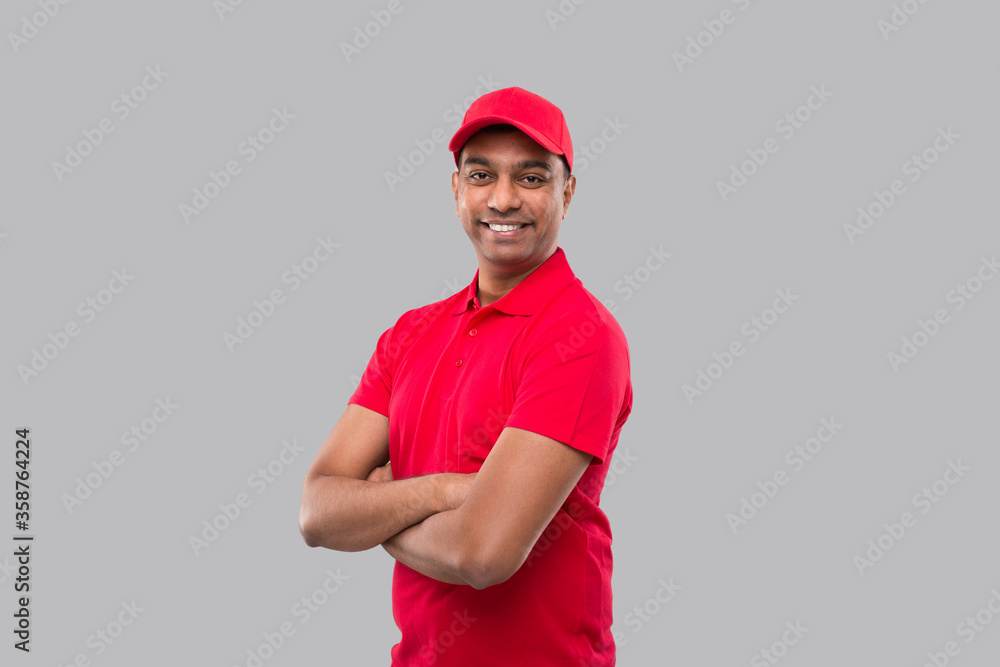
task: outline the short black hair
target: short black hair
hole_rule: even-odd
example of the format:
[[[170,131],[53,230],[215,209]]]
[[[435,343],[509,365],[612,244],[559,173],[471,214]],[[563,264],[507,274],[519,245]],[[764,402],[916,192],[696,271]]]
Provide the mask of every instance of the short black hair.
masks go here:
[[[494,124],[485,127],[475,133],[466,140],[466,144],[473,137],[480,133],[487,134],[500,134],[515,131],[521,131],[520,128],[510,124]],[[568,181],[571,174],[571,170],[568,162],[565,156],[560,154],[559,157],[564,167],[564,180]],[[464,151],[464,143],[458,154],[458,163],[461,165],[462,152]]]

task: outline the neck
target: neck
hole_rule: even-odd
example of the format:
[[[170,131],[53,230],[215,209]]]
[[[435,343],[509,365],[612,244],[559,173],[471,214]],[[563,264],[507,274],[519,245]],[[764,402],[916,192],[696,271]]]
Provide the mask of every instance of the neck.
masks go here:
[[[540,262],[527,269],[519,267],[514,269],[498,267],[491,263],[480,261],[479,273],[477,289],[477,297],[482,307],[492,304],[504,296],[548,259],[556,251],[555,250]]]

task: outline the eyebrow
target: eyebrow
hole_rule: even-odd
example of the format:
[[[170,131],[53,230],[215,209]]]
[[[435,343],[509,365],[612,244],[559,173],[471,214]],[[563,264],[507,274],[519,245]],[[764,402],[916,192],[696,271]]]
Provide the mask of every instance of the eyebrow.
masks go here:
[[[548,163],[544,161],[527,159],[519,161],[513,165],[513,171],[520,171],[528,169],[538,168],[550,173],[552,172],[552,168]],[[491,161],[486,158],[475,156],[465,158],[464,165],[479,165],[496,170],[496,166]]]

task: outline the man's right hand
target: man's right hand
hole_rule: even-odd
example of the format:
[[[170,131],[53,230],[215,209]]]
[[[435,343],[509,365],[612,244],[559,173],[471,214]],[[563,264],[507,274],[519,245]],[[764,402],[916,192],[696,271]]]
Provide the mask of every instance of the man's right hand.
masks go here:
[[[436,475],[440,484],[440,492],[445,504],[445,510],[451,510],[456,509],[462,505],[476,476],[476,473],[463,474],[459,473],[441,473]],[[366,481],[381,483],[395,481],[391,469],[391,462],[383,466],[375,467],[367,476]]]
[[[457,509],[464,503],[476,474],[442,473],[396,479],[389,463],[389,424],[386,416],[351,403],[318,453],[304,481],[299,527],[306,544],[342,551],[359,551],[377,546],[390,537],[436,513]]]
[[[445,505],[443,511],[458,509],[464,502],[477,473],[464,474],[460,473],[439,473],[427,476],[433,476],[439,484],[439,493]],[[385,465],[374,468],[367,476],[366,481],[371,482],[389,482],[394,481],[390,462]]]
[[[434,475],[440,483],[440,492],[445,504],[445,510],[457,510],[465,501],[473,482],[476,478],[476,473],[445,472]],[[386,462],[385,466],[374,467],[365,479],[366,482],[393,482],[392,469],[392,464]]]

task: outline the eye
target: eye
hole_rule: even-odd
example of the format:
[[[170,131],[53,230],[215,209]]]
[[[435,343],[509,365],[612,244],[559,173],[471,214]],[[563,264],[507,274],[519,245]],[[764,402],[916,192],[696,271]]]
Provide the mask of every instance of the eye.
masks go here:
[[[472,180],[480,180],[480,181],[484,180],[489,177],[485,172],[479,171],[469,173],[469,178]],[[481,176],[482,178],[477,178]]]
[[[526,175],[522,180],[529,185],[539,185],[544,184],[545,180],[537,176],[533,175]]]

